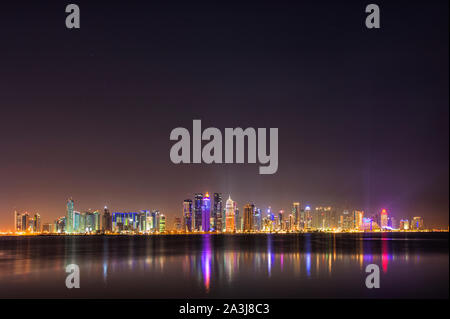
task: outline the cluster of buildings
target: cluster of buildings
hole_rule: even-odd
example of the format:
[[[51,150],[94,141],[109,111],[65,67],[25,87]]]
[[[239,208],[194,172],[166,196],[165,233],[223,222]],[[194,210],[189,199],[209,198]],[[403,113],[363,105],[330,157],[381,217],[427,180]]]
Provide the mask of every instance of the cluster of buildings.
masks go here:
[[[341,211],[329,206],[320,206],[313,209],[308,205],[302,207],[299,202],[293,202],[290,213],[283,210],[273,211],[270,207],[264,212],[252,203],[245,204],[241,212],[236,202],[232,200],[230,195],[224,203],[221,193],[214,193],[212,198],[207,191],[207,194],[198,193],[194,194],[194,198],[184,200],[182,218],[175,221],[175,227],[177,231],[189,233],[196,232],[225,232],[229,233],[240,232],[299,232],[322,231],[375,231],[410,230],[423,230],[423,217],[414,217],[411,222],[402,218],[398,227],[394,218],[388,214],[387,210],[383,209],[380,213],[373,216],[365,216],[363,211],[357,210],[350,211],[346,210]]]
[[[53,223],[44,223],[41,228],[40,216],[38,213],[33,216],[27,213],[19,214],[15,211],[15,233],[46,233],[69,234],[141,234],[166,233],[166,219],[165,215],[156,210],[154,211],[142,210],[138,212],[114,212],[112,214],[106,206],[101,214],[98,210],[92,211],[80,212],[75,209],[75,204],[73,199],[69,199],[66,204],[66,212],[65,216],[60,217]]]
[[[26,232],[37,233],[41,232],[41,219],[40,214],[36,213],[34,214],[30,214],[27,212],[25,212],[21,214],[16,211],[14,213],[14,224],[15,228],[14,228],[16,232]]]
[[[275,211],[269,207],[264,211],[251,203],[246,204],[240,211],[236,202],[232,200],[230,195],[225,202],[221,193],[214,193],[212,197],[207,193],[195,193],[193,199],[184,199],[182,217],[175,217],[174,232],[181,233],[216,232],[222,233],[261,232],[303,232],[326,231],[338,232],[367,231],[418,231],[424,229],[423,217],[414,217],[410,220],[402,218],[397,226],[396,220],[384,209],[380,212],[367,217],[362,210],[339,210],[329,206],[318,206],[313,209],[310,205],[301,206],[299,202],[294,202],[289,213],[283,210]],[[166,216],[157,210],[141,210],[137,212],[115,212],[111,213],[106,206],[102,212],[97,210],[81,212],[77,211],[73,199],[69,199],[66,204],[66,214],[58,219],[53,223],[45,223],[41,225],[41,218],[39,214],[20,213],[14,212],[16,233],[98,234],[152,234],[167,233]]]

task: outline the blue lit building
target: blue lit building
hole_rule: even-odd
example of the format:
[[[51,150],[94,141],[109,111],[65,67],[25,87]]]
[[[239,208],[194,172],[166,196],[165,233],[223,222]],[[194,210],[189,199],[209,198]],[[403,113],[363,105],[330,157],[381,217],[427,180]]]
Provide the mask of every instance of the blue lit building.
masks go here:
[[[210,230],[210,221],[211,203],[209,193],[207,192],[203,198],[202,203],[201,209],[202,217],[202,231],[207,232],[211,231]]]

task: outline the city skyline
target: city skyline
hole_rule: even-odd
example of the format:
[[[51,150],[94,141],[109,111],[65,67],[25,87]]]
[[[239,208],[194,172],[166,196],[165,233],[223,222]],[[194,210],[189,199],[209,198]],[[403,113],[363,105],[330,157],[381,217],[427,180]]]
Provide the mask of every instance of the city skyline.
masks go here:
[[[225,196],[231,194],[238,203],[252,202],[287,210],[292,201],[308,202],[312,205],[348,206],[370,211],[386,208],[395,214],[424,216],[430,225],[449,225],[449,150],[448,3],[435,2],[425,6],[415,2],[405,6],[391,1],[380,4],[384,12],[381,30],[368,30],[364,24],[364,4],[343,5],[333,1],[318,7],[314,2],[284,3],[262,2],[257,5],[230,3],[219,5],[193,3],[177,11],[170,4],[130,1],[125,15],[122,4],[81,1],[82,28],[69,31],[64,24],[64,6],[38,2],[27,3],[27,10],[40,13],[23,19],[23,4],[5,3],[2,34],[5,48],[0,54],[3,63],[0,81],[2,106],[0,132],[0,229],[12,228],[11,215],[14,209],[36,211],[53,219],[62,215],[66,197],[77,198],[81,207],[100,209],[106,205],[120,211],[156,207],[170,216],[180,213],[179,201],[191,196],[188,190],[220,190]],[[203,128],[278,128],[278,168],[275,174],[261,176],[255,164],[174,164],[170,158],[170,132],[177,127],[191,128],[194,120],[201,120]]]
[[[374,212],[365,212],[356,208],[341,209],[333,206],[315,206],[298,202],[292,202],[290,210],[278,210],[271,207],[260,207],[251,201],[241,205],[231,199],[231,194],[225,202],[221,193],[206,193],[193,193],[193,199],[185,199],[182,204],[182,213],[170,218],[158,209],[127,210],[120,212],[105,206],[102,210],[96,209],[81,209],[75,206],[75,201],[71,198],[67,199],[65,215],[58,218],[53,221],[41,220],[41,215],[36,212],[20,212],[14,211],[14,225],[13,232],[32,233],[39,233],[43,231],[43,226],[47,228],[46,232],[55,233],[80,233],[118,232],[130,230],[146,233],[151,232],[159,233],[172,232],[219,232],[288,231],[311,231],[315,230],[330,231],[352,231],[435,229],[448,230],[448,225],[435,226],[424,224],[423,216],[394,215],[384,208]],[[118,228],[118,221],[125,224],[132,223],[132,229]]]

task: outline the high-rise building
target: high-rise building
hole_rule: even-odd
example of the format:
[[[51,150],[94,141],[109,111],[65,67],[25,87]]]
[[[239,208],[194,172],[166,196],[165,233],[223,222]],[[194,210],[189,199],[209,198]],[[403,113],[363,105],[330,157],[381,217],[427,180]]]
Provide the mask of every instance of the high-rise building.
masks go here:
[[[102,227],[103,231],[107,233],[112,231],[112,223],[111,214],[106,205],[104,208],[103,216],[103,220]]]
[[[235,230],[235,212],[234,208],[235,206],[233,201],[229,195],[229,199],[226,202],[225,208],[226,212],[225,211],[226,217],[226,232],[234,232]]]
[[[363,222],[364,214],[364,212],[362,211],[354,210],[353,213],[353,226],[355,230],[361,230]]]
[[[41,219],[40,214],[36,213],[35,213],[33,217],[32,230],[33,232],[37,233],[41,232]]]
[[[185,199],[183,203],[183,231],[187,232],[191,232],[192,230],[192,200],[188,199]]]
[[[63,216],[59,218],[55,221],[55,232],[58,233],[65,233],[66,216]]]
[[[19,214],[16,210],[14,214],[15,218],[15,232],[33,232],[35,228],[34,229],[35,222],[34,224],[34,219],[30,219],[28,212],[24,212],[23,214]],[[40,224],[40,219],[39,222]]]
[[[412,221],[411,222],[411,227],[409,227],[413,230],[422,230],[424,229],[423,218],[421,217],[413,217]]]
[[[193,227],[195,231],[202,231],[202,210],[203,198],[203,194],[201,193],[196,193],[194,197],[194,223]]]
[[[400,219],[399,225],[399,229],[402,230],[409,230],[409,221],[406,219],[402,219],[401,221]]]
[[[382,209],[381,213],[380,224],[381,229],[384,229],[388,227],[388,214],[386,209]]]
[[[223,229],[223,206],[222,197],[221,193],[214,193],[213,214],[213,218],[214,222],[213,223],[213,230],[221,232]]]
[[[261,231],[262,229],[262,218],[261,209],[255,207],[254,212],[254,230],[257,231]]]
[[[312,216],[311,207],[309,206],[305,206],[304,213],[304,228],[307,229],[311,229],[312,227]]]
[[[297,224],[295,222],[295,218],[293,214],[291,214],[290,213],[289,218],[287,222],[288,222],[286,229],[286,230],[291,231],[296,231],[297,229]]]
[[[74,223],[74,202],[72,198],[71,198],[67,201],[66,208],[66,213],[65,228],[65,232],[69,234],[75,232]]]
[[[344,210],[342,214],[342,229],[348,231],[353,229],[354,227],[354,219],[353,214],[349,214],[351,213],[347,210]]]
[[[19,232],[22,231],[21,226],[21,214],[16,211],[14,211],[14,230],[15,232]]]
[[[152,214],[152,232],[159,232],[160,230],[161,215],[159,211],[157,210],[153,210],[151,214]]]
[[[161,233],[165,233],[166,229],[166,218],[164,214],[160,214],[159,219],[159,232]]]
[[[204,197],[203,196],[202,205],[202,228],[201,230],[205,232],[209,232],[210,230],[210,220],[211,204],[210,197],[208,192],[207,191]]]
[[[113,232],[120,232],[124,231],[129,232],[134,232],[139,231],[139,224],[140,218],[139,218],[141,214],[137,212],[125,212],[123,213],[119,212],[115,212],[113,213],[112,214],[112,224]]]
[[[245,232],[249,232],[254,230],[254,224],[253,226],[254,220],[254,208],[255,208],[253,204],[248,204],[244,206],[243,214],[244,216],[244,220],[243,231]]]
[[[297,228],[300,222],[300,204],[299,202],[295,202],[294,201],[292,210],[293,222],[290,222],[290,226],[291,230],[297,230]]]
[[[78,233],[81,232],[82,228],[81,229],[82,223],[82,217],[81,213],[77,211],[73,211],[73,231],[74,233]]]
[[[145,233],[151,233],[153,229],[153,214],[148,210],[144,210],[142,211],[145,217],[144,216],[145,222]]]

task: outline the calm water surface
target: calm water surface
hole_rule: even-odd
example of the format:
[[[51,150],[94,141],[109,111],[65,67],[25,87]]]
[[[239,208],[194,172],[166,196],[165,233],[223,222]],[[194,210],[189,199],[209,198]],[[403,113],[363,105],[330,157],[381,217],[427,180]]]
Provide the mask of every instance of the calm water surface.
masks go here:
[[[318,234],[261,235],[235,235],[123,236],[70,236],[0,237],[0,298],[268,298],[449,298],[449,268],[448,233],[347,234]],[[381,288],[368,290],[365,286],[365,266],[374,263],[379,265],[381,273]],[[80,289],[67,289],[65,285],[65,266],[73,263],[78,264],[81,272]]]

